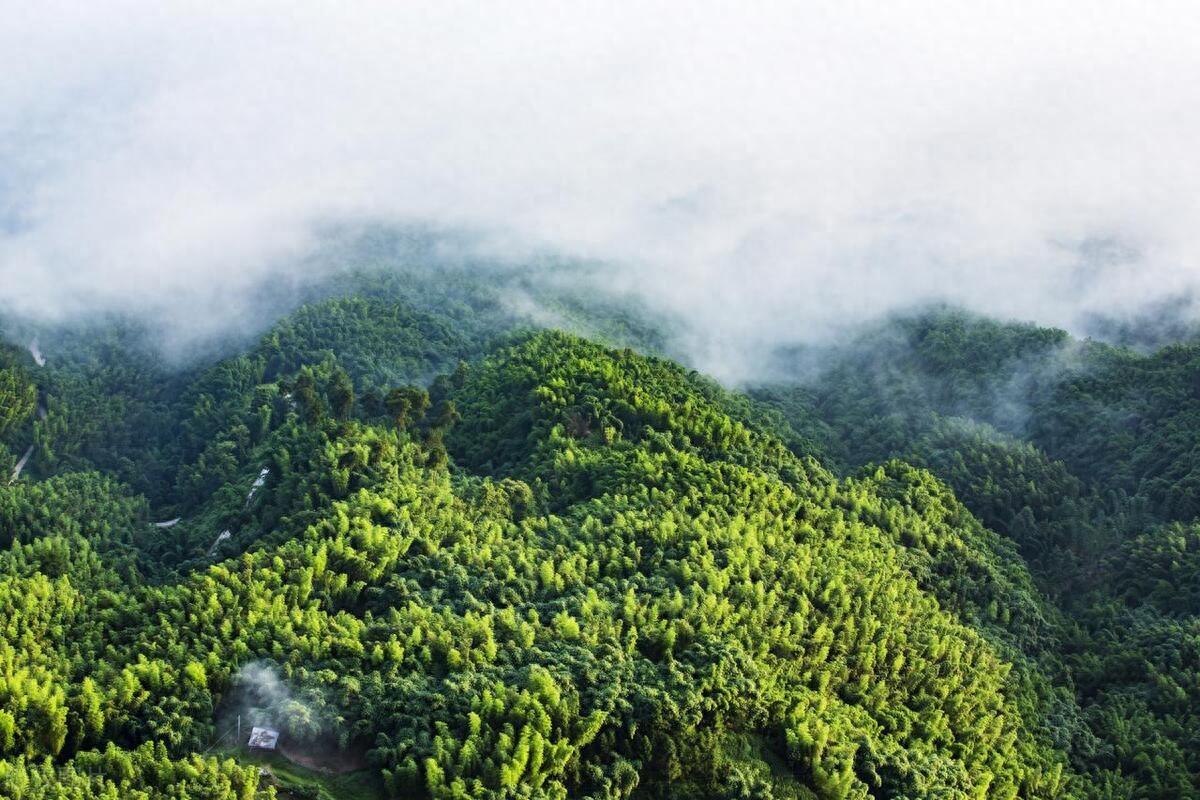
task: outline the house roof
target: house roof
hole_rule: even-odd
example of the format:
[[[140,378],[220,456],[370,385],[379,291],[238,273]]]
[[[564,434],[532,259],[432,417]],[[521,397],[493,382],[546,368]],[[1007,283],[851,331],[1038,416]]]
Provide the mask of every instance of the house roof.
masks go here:
[[[250,748],[270,749],[274,749],[277,745],[279,737],[279,731],[272,729],[257,726],[252,729],[248,744]]]

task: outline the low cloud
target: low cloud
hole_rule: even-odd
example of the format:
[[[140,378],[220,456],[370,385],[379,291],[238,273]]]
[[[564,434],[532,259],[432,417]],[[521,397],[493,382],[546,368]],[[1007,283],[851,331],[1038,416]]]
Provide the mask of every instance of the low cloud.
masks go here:
[[[295,739],[310,740],[328,731],[328,721],[322,718],[322,713],[327,710],[322,696],[310,690],[303,698],[297,696],[283,680],[274,665],[263,661],[254,661],[242,667],[234,677],[233,685],[240,699],[226,715],[238,714],[242,723],[282,730]]]
[[[742,355],[784,341],[809,339],[897,307],[935,300],[1076,329],[1097,316],[1119,319],[1166,298],[1190,298],[1200,282],[1199,106],[1193,100],[1200,67],[1200,12],[1190,3],[1055,2],[1019,4],[901,3],[599,4],[358,3],[347,5],[252,2],[223,10],[206,3],[33,3],[6,11],[0,50],[0,310],[45,321],[96,311],[134,312],[169,327],[177,339],[211,334],[253,313],[265,280],[301,285],[323,273],[322,229],[368,222],[469,232],[487,258],[516,260],[547,253],[611,264],[613,284],[694,322],[694,361],[731,379],[748,367]]]

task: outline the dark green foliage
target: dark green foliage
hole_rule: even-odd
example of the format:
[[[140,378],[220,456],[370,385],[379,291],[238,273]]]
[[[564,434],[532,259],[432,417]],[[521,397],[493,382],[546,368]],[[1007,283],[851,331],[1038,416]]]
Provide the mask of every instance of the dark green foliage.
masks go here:
[[[850,348],[833,355],[815,381],[758,389],[757,398],[779,409],[795,428],[812,431],[821,448],[846,466],[900,456],[939,475],[986,525],[1012,539],[1032,568],[1035,579],[1068,613],[1058,626],[1062,647],[1030,650],[1052,681],[1077,696],[1094,740],[1075,744],[1075,762],[1105,787],[1100,796],[1195,797],[1200,768],[1195,732],[1200,719],[1193,644],[1200,608],[1194,583],[1196,538],[1193,526],[1165,522],[1196,519],[1195,492],[1189,483],[1200,468],[1198,385],[1200,344],[1176,344],[1147,355],[1094,342],[1072,343],[1061,332],[981,320],[958,313],[937,312],[890,323]]]
[[[36,404],[36,388],[20,368],[14,366],[10,367],[0,367],[0,440],[4,437],[9,431],[22,423],[33,414]]]
[[[1150,531],[1124,543],[1111,561],[1116,584],[1112,586],[1113,594],[1131,605],[1150,604],[1166,614],[1177,615],[1200,615],[1200,525],[1195,523],[1188,525],[1174,524]]]
[[[1050,390],[1036,398],[1029,426],[1029,437],[1085,479],[1110,488],[1146,497],[1154,511],[1171,520],[1190,520],[1200,514],[1200,447],[1196,434],[1200,421],[1200,344],[1172,345],[1148,356],[1100,345],[1088,345]]]

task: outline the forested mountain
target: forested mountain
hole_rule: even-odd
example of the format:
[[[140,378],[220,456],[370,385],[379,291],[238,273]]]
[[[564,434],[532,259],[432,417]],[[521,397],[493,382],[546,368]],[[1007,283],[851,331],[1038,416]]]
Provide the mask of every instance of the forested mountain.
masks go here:
[[[513,273],[486,280],[462,273],[352,273],[310,294],[257,337],[222,343],[185,362],[162,353],[139,326],[114,319],[37,333],[44,366],[18,344],[0,351],[0,795],[16,798],[634,798],[1200,798],[1200,344],[1180,343],[1147,353],[941,308],[894,318],[820,352],[781,351],[774,382],[733,391],[671,360],[671,328],[619,297]],[[242,747],[250,724],[281,729],[283,754],[268,760]]]

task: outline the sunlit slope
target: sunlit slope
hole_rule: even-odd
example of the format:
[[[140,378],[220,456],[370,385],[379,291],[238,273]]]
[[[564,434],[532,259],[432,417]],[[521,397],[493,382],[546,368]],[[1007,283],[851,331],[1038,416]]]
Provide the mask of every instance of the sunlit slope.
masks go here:
[[[16,535],[27,543],[0,557],[10,625],[33,632],[5,650],[9,672],[31,677],[5,684],[13,734],[0,742],[9,764],[118,746],[99,769],[71,781],[160,790],[142,771],[124,769],[122,751],[148,739],[167,746],[157,758],[183,758],[208,746],[214,716],[239,666],[255,659],[276,663],[298,702],[278,710],[292,737],[322,737],[364,750],[396,797],[539,797],[716,796],[750,786],[765,797],[781,766],[819,796],[1057,796],[1072,785],[1063,754],[1052,749],[1044,694],[1024,660],[1046,634],[1020,563],[928,474],[897,464],[846,483],[727,413],[719,391],[674,365],[554,333],[536,335],[438,383],[426,417],[369,413],[346,396],[335,366],[316,367],[247,390],[272,408],[241,462],[246,474],[216,493],[212,510],[241,525],[214,566],[187,559],[175,576],[154,585],[136,578],[137,543],[119,547],[102,525]],[[84,477],[45,488],[58,495],[89,491],[108,498],[117,522],[138,511],[114,488]],[[25,530],[40,500],[15,494],[6,529]],[[259,499],[242,507],[242,483],[264,466],[272,471]],[[752,734],[760,749],[729,747],[727,737]]]

